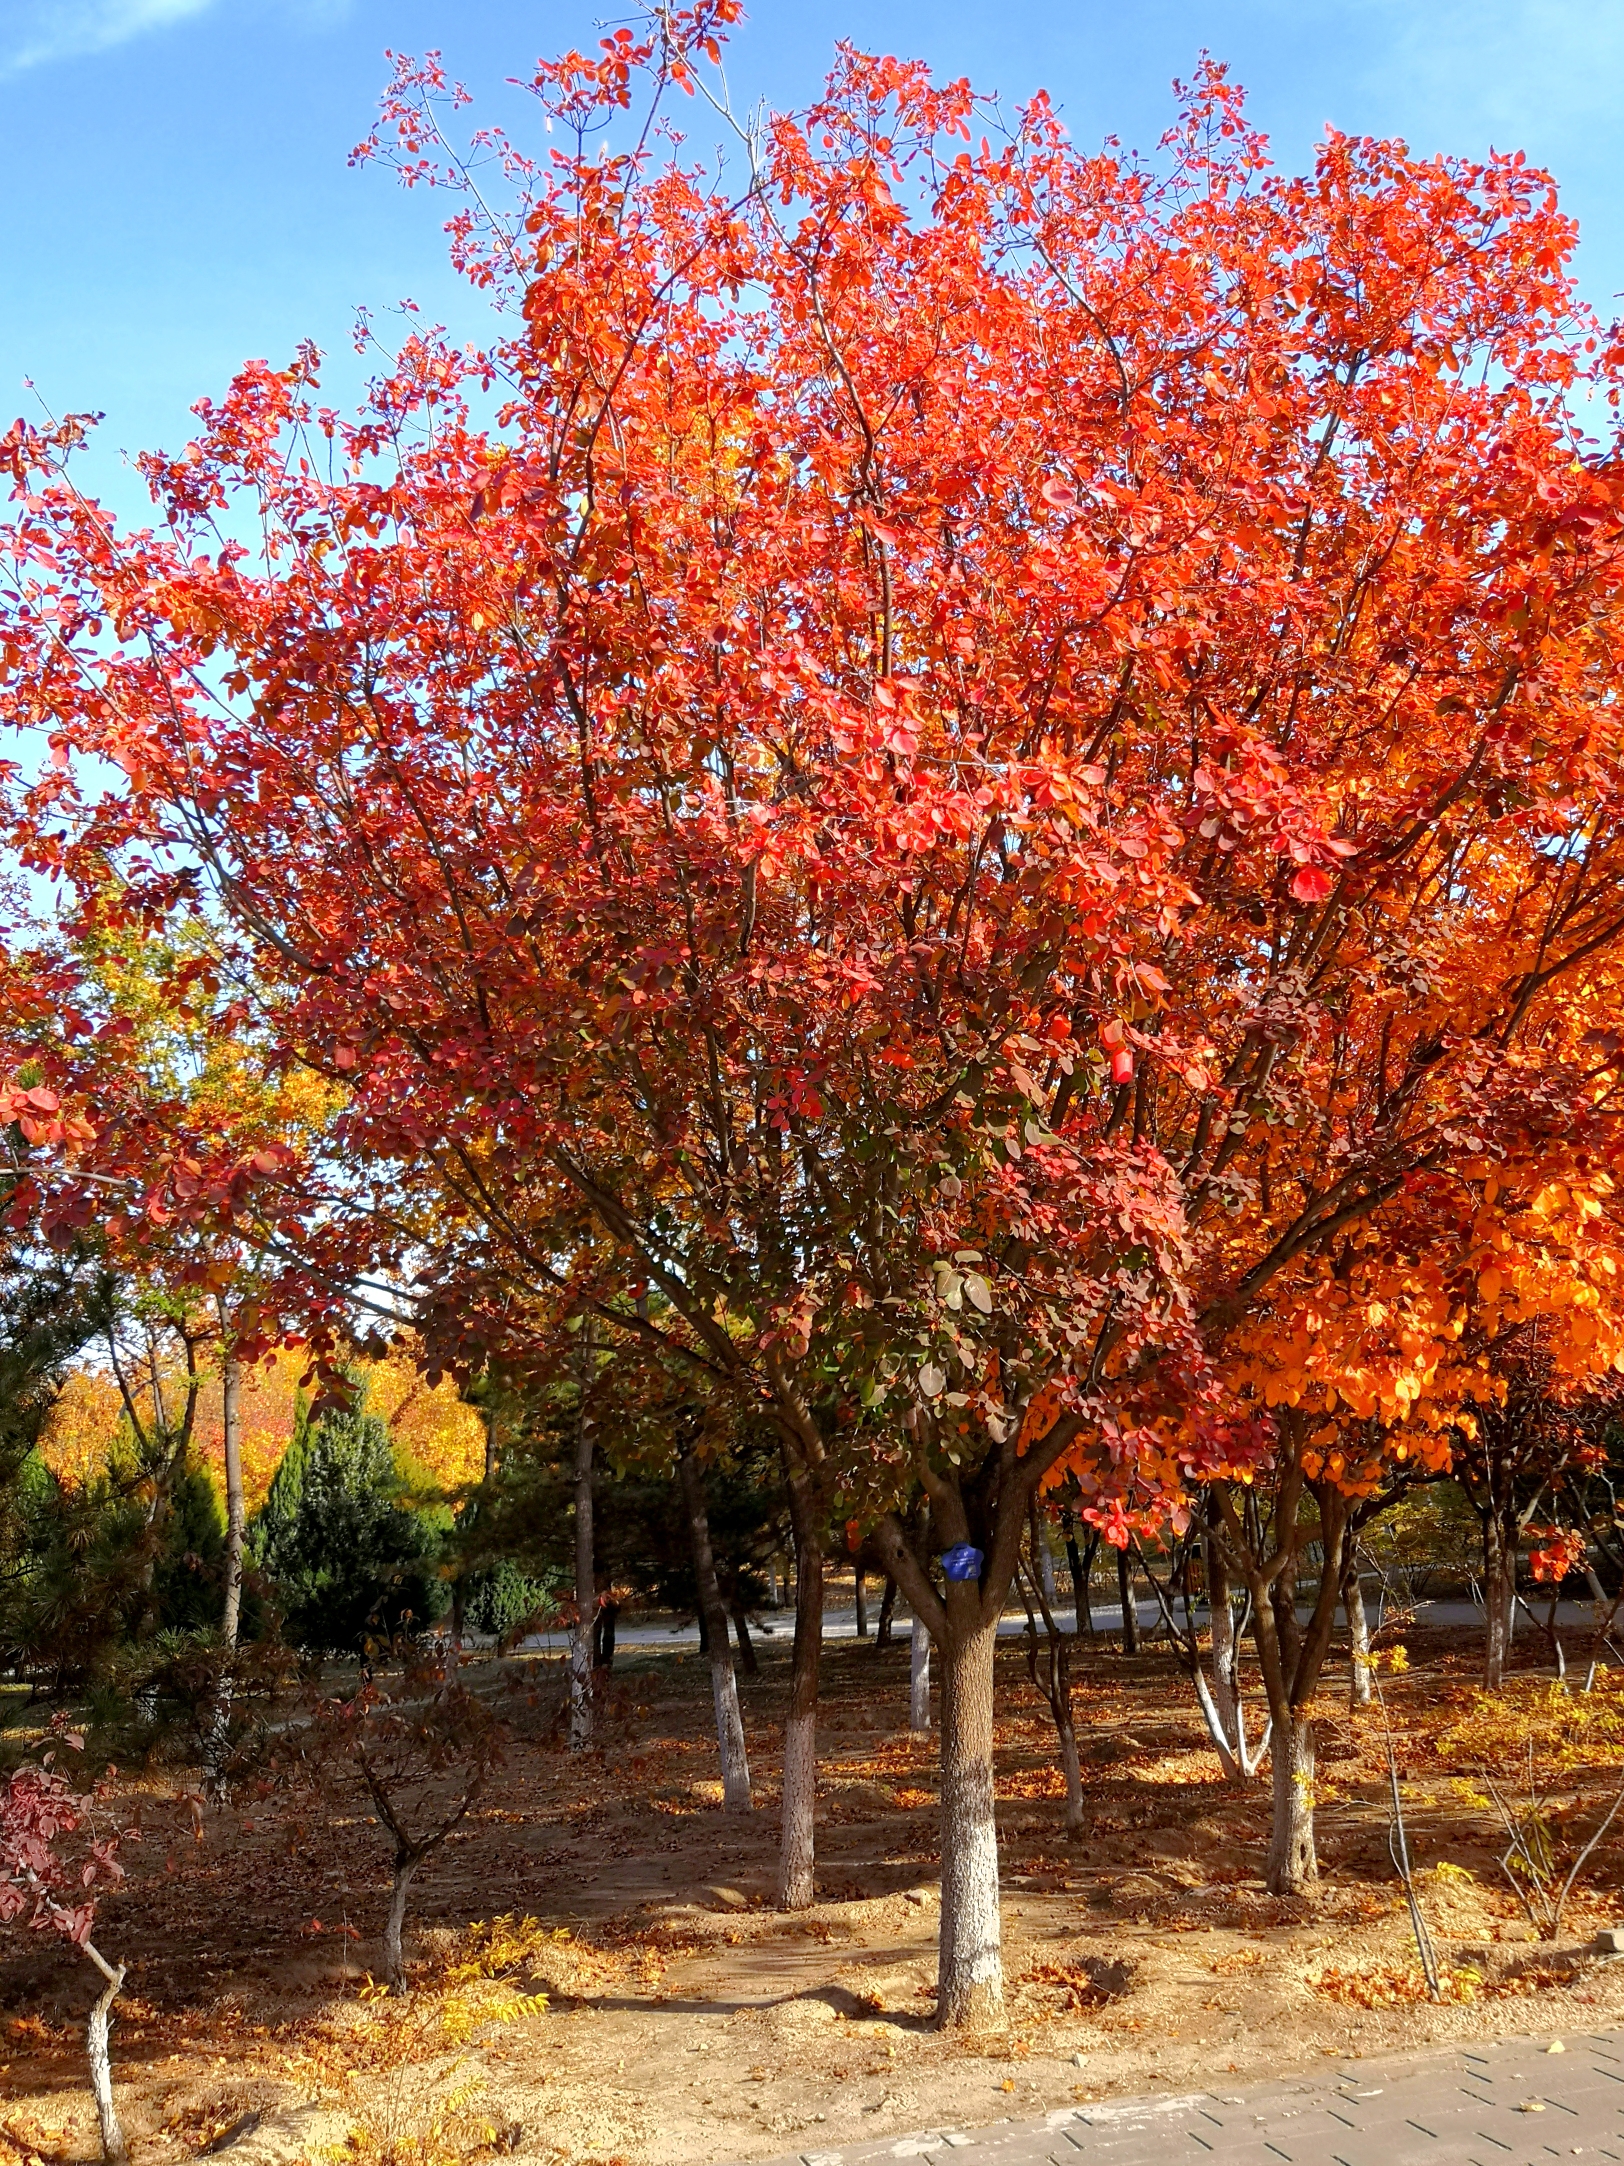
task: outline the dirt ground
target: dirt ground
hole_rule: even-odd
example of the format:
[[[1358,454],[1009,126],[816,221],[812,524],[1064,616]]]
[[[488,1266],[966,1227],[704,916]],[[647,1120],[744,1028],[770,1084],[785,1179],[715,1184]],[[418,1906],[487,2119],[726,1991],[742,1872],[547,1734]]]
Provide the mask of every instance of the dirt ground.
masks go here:
[[[1275,2076],[1329,2054],[1373,2054],[1421,2040],[1589,2030],[1624,2021],[1624,1967],[1580,1954],[1600,1923],[1624,1920],[1624,1839],[1599,1852],[1570,1905],[1560,1947],[1537,1944],[1497,1874],[1490,1818],[1432,1740],[1469,1698],[1478,1652],[1470,1641],[1410,1638],[1411,1669],[1389,1686],[1422,1901],[1458,2001],[1417,2001],[1413,1942],[1387,1851],[1387,1776],[1381,1717],[1346,1709],[1345,1673],[1329,1679],[1320,1733],[1321,1896],[1314,1903],[1271,1900],[1260,1883],[1268,1791],[1223,1783],[1183,1676],[1161,1648],[1126,1661],[1105,1641],[1085,1643],[1076,1698],[1091,1824],[1075,1842],[1064,1839],[1048,1712],[1028,1685],[1018,1643],[1000,1650],[999,1784],[1009,2034],[967,2046],[933,2032],[936,1740],[906,1731],[908,1646],[830,1648],[822,1726],[818,1907],[789,1919],[770,1910],[787,1655],[769,1652],[743,1689],[757,1800],[749,1819],[721,1814],[707,1671],[697,1658],[639,1653],[616,1671],[599,1753],[572,1759],[557,1733],[558,1667],[540,1659],[512,1667],[515,1738],[498,1781],[419,1885],[409,1938],[415,1990],[406,2002],[381,2000],[366,1976],[388,1881],[379,1831],[360,1810],[339,1825],[301,1832],[272,1800],[195,1817],[184,1770],[154,1767],[135,1779],[144,1831],[96,1937],[130,1972],[114,2031],[115,2076],[137,2166],[228,2148],[240,2166],[340,2157],[427,2166],[491,2155],[561,2162],[744,2161],[927,2126],[972,2126],[1104,2096]],[[0,2141],[25,2162],[95,2156],[80,2027],[94,1990],[89,1966],[54,1946],[8,1942],[0,1974]],[[1601,1796],[1603,1771],[1568,1784]]]

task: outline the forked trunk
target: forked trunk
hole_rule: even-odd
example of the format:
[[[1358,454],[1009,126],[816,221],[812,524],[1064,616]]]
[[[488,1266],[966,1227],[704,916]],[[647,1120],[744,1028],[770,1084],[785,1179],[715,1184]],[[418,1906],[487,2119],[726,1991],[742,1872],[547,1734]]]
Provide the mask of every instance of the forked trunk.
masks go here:
[[[1354,1707],[1369,1706],[1372,1697],[1370,1631],[1360,1576],[1356,1568],[1350,1568],[1344,1582],[1343,1596],[1350,1637],[1350,1700]]]
[[[752,1805],[751,1785],[734,1668],[730,1653],[728,1621],[719,1588],[709,1536],[708,1520],[699,1468],[689,1453],[681,1453],[678,1459],[678,1473],[690,1530],[706,1650],[710,1664],[722,1776],[724,1809],[731,1812],[750,1812]]]
[[[1274,1722],[1272,1741],[1272,1827],[1266,1874],[1267,1891],[1278,1897],[1313,1893],[1319,1878],[1314,1829],[1315,1748],[1311,1721],[1295,1716]]]
[[[815,1901],[816,1728],[824,1602],[824,1563],[818,1520],[810,1498],[796,1495],[796,1474],[791,1470],[791,1498],[797,1550],[796,1602],[789,1713],[785,1726],[778,1904],[786,1912],[808,1907]]]
[[[927,1732],[931,1726],[931,1698],[930,1677],[932,1641],[927,1626],[916,1615],[912,1625],[910,1656],[910,1682],[909,1729],[915,1732]]]
[[[109,2029],[111,2009],[125,1979],[125,1967],[109,1965],[88,1940],[84,1950],[103,1977],[105,1986],[92,2007],[87,2026],[87,2049],[91,2086],[97,2114],[103,2157],[112,2166],[127,2166],[129,2153],[115,2107],[111,2074]]]
[[[861,1640],[868,1636],[865,1577],[864,1570],[859,1566],[854,1573],[854,1604],[856,1636]]]
[[[394,1869],[391,1897],[382,1943],[385,1981],[391,1993],[402,1996],[406,1990],[403,1950],[403,1934],[410,1887],[421,1859],[419,1853],[396,1858]]]
[[[993,1772],[993,1695],[996,1630],[994,1623],[955,1628],[953,1591],[949,1590],[949,1631],[942,1649],[941,1803],[942,1892],[937,2023],[942,2029],[985,2031],[1003,2028],[1004,2010]]]

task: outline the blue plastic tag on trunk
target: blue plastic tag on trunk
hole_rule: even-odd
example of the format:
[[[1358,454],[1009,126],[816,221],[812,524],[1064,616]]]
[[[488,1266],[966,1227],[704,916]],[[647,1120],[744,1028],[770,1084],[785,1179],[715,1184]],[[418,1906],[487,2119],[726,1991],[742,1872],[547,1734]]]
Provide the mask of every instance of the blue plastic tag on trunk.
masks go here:
[[[984,1560],[984,1553],[969,1543],[959,1543],[945,1551],[940,1559],[946,1577],[951,1581],[963,1582],[978,1579]]]

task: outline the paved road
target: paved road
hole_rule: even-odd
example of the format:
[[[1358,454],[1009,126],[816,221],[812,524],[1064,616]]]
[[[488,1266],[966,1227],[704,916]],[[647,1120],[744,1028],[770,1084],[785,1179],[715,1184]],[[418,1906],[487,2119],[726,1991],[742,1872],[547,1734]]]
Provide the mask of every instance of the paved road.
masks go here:
[[[697,1625],[690,1622],[674,1627],[666,1623],[621,1619],[617,1629],[617,1648],[690,1650],[698,1646]],[[1421,1627],[1481,1626],[1483,1612],[1468,1601],[1430,1601],[1417,1604],[1416,1622]],[[766,1646],[787,1647],[793,1632],[793,1614],[788,1609],[751,1619],[754,1630],[766,1635]],[[1594,1627],[1594,1612],[1588,1604],[1565,1602],[1559,1608],[1558,1625],[1565,1632],[1586,1636]],[[855,1609],[830,1609],[824,1614],[825,1641],[855,1639]],[[1121,1630],[1121,1609],[1116,1602],[1092,1605],[1095,1630],[1107,1635]],[[522,1644],[530,1650],[560,1653],[568,1649],[567,1633],[534,1634]],[[892,1631],[897,1642],[907,1642],[911,1620],[905,1605],[899,1604]],[[1148,1632],[1158,1621],[1159,1613],[1151,1601],[1135,1603],[1140,1626]],[[1001,1636],[1024,1633],[1025,1621],[1018,1611],[1004,1615],[999,1626]],[[1055,1609],[1056,1621],[1067,1633],[1074,1629],[1073,1612],[1069,1607]],[[1534,1631],[1527,1618],[1519,1615],[1516,1635],[1519,1642]],[[869,1632],[872,1637],[878,1605],[877,1600],[869,1606]],[[1197,1625],[1206,1624],[1206,1608],[1196,1605]],[[1371,1623],[1376,1624],[1375,1605],[1371,1606]],[[1579,1651],[1570,1645],[1570,1659]]]
[[[1567,2037],[1561,2054],[1543,2051],[1544,2041],[1518,2041],[1430,2051],[1405,2060],[1328,2063],[1326,2071],[1243,2093],[1188,2094],[1086,2105],[1050,2114],[1043,2123],[1007,2123],[972,2131],[939,2129],[827,2151],[801,2152],[771,2166],[890,2166],[894,2160],[922,2161],[924,2166],[1166,2166],[1426,2166],[1549,2166],[1556,2160],[1624,2161],[1624,2033]]]

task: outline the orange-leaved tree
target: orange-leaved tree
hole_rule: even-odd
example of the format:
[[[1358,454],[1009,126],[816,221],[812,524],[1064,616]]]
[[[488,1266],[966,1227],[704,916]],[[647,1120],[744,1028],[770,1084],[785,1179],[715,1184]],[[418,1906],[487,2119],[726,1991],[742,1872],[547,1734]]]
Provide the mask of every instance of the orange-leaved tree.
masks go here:
[[[1155,162],[1078,154],[1039,98],[1003,131],[966,86],[846,50],[817,104],[740,130],[735,185],[707,180],[668,144],[672,93],[724,97],[709,64],[734,0],[705,0],[541,67],[532,86],[556,133],[545,162],[497,140],[479,183],[450,144],[437,67],[402,67],[374,148],[460,190],[453,250],[508,318],[479,350],[414,334],[350,420],[317,405],[315,356],[245,369],[181,454],[148,460],[156,527],[123,535],[73,488],[68,438],[18,429],[5,710],[61,749],[48,804],[17,792],[18,825],[98,903],[111,861],[136,893],[181,861],[274,1008],[287,1053],[344,1085],[343,1152],[404,1196],[421,1169],[501,1281],[556,1292],[585,1214],[623,1273],[593,1301],[600,1328],[767,1414],[779,1429],[801,1553],[781,1897],[809,1901],[821,1535],[835,1483],[862,1489],[886,1559],[941,1643],[944,1683],[942,2022],[997,2022],[1002,2005],[991,1751],[992,1644],[1037,1485],[1060,1469],[1113,1536],[1268,1458],[1276,1423],[1242,1373],[1248,1326],[1304,1298],[1362,1227],[1420,1197],[1437,1216],[1472,1137],[1532,1167],[1543,1137],[1606,1122],[1579,1022],[1619,935],[1611,642],[1619,525],[1608,457],[1580,436],[1572,394],[1613,389],[1619,357],[1574,303],[1550,186],[1518,160],[1416,163],[1398,146],[1329,138],[1308,177],[1277,177],[1221,71],[1207,70]],[[356,1210],[353,1186],[305,1228],[314,1243],[405,1250],[406,1211]],[[893,1506],[919,1481],[951,1573],[940,1597],[903,1539]],[[118,762],[127,787],[91,798],[79,753]]]

